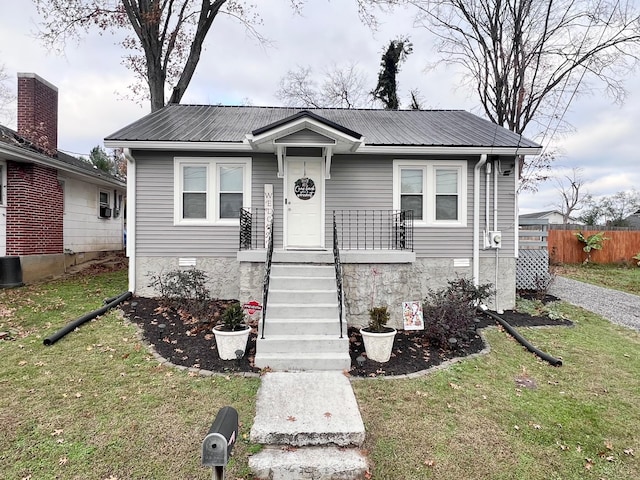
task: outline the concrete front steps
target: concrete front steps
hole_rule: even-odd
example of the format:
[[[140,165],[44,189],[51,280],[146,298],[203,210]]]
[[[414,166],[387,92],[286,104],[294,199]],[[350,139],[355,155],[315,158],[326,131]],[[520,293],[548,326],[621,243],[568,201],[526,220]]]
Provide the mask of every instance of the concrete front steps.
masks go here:
[[[273,371],[314,370],[326,371],[331,370],[349,370],[351,364],[346,324],[343,325],[343,338],[340,338],[340,327],[335,270],[333,264],[273,263],[271,272],[264,333],[265,339],[261,338],[262,325],[259,326],[259,334],[256,346],[255,365],[260,368],[268,368]]]
[[[364,427],[349,379],[340,372],[269,372],[263,376],[256,403],[256,417],[250,433],[251,442],[263,444],[263,449],[258,453],[249,457],[249,466],[257,479],[282,480],[348,480],[365,478],[368,470],[368,461],[360,449],[365,437]]]

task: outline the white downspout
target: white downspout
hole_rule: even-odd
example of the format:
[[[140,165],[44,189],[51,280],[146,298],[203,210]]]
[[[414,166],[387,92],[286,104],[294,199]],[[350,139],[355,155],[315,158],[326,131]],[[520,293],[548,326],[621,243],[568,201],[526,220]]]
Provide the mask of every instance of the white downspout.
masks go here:
[[[494,190],[493,197],[494,195],[493,218],[493,231],[498,231],[498,175],[499,169],[494,164]],[[495,307],[497,313],[502,314],[503,312],[499,305],[498,301],[499,293],[498,283],[499,279],[499,253],[500,249],[496,247],[495,252],[495,286],[494,284],[495,292]]]
[[[493,166],[491,162],[487,162],[485,166],[485,171],[486,175],[485,182],[485,233],[487,236],[490,229],[490,189],[491,181],[490,177],[492,166]]]
[[[473,244],[472,273],[474,285],[479,286],[479,230],[480,226],[479,222],[480,206],[480,170],[487,160],[487,155],[483,153],[474,168],[474,191],[473,214]]]
[[[130,292],[135,293],[136,287],[136,250],[135,246],[136,232],[136,197],[135,193],[136,183],[136,167],[135,160],[129,148],[124,148],[123,153],[127,161],[127,216],[126,225],[127,231],[126,254],[129,259],[128,283]]]

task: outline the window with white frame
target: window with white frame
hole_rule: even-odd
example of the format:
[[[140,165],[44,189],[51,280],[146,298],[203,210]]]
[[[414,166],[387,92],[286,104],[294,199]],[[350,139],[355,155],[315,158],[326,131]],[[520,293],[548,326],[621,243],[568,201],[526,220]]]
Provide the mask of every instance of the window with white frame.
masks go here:
[[[397,210],[412,210],[415,226],[466,226],[466,189],[467,165],[465,161],[393,160],[393,208]]]
[[[251,181],[251,160],[247,158],[176,158],[174,163],[175,219],[175,224],[238,224],[241,207],[249,207],[251,203],[250,193]]]
[[[112,213],[111,208],[111,196],[109,191],[99,190],[99,218],[110,218]]]
[[[6,177],[6,165],[4,162],[0,162],[0,206],[4,206],[6,202],[5,197],[6,186],[7,182]]]

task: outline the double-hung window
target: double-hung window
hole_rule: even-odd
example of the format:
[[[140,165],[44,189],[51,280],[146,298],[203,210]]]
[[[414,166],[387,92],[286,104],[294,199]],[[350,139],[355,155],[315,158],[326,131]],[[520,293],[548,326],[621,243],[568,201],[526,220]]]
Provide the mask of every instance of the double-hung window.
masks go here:
[[[239,224],[240,208],[251,206],[250,192],[251,184],[251,160],[246,158],[176,158],[174,165],[174,183],[175,201],[174,218],[176,224]]]
[[[110,218],[112,214],[111,205],[111,199],[110,192],[101,190],[99,192],[99,218]]]
[[[394,210],[412,210],[415,226],[466,226],[466,189],[467,165],[465,161],[401,160],[394,160],[393,165],[393,196]]]
[[[7,185],[6,174],[6,165],[4,162],[0,162],[0,206],[5,206],[6,201],[5,199],[6,183]]]

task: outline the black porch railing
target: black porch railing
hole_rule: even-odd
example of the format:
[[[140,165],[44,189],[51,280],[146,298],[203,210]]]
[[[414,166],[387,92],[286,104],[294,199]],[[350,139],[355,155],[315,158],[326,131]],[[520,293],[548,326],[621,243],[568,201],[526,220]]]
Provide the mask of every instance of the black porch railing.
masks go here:
[[[264,249],[268,247],[268,234],[265,225],[272,220],[273,216],[271,212],[270,218],[265,218],[266,209],[262,208],[242,208],[240,211],[240,227],[239,250],[245,250]]]
[[[339,245],[342,250],[404,250],[413,251],[414,244],[413,211],[389,210],[333,210],[333,220]],[[267,249],[268,245],[268,234],[265,225],[273,220],[273,213],[262,208],[242,208],[240,212],[240,223],[239,250]]]
[[[333,215],[336,226],[339,243],[342,250],[376,249],[383,250],[408,250],[413,251],[413,210],[334,210]]]

